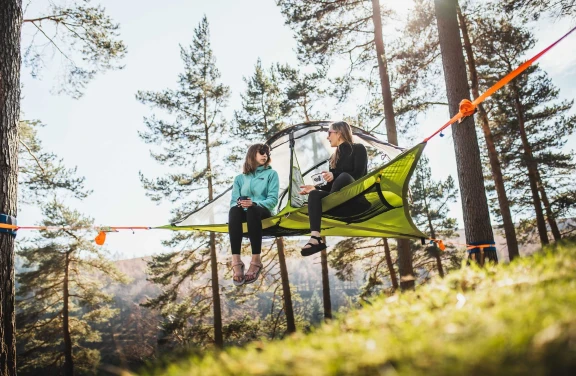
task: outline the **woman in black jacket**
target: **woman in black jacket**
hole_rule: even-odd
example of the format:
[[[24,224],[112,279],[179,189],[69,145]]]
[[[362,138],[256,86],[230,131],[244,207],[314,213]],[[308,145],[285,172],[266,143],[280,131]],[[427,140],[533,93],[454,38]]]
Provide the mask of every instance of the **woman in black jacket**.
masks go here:
[[[332,147],[336,147],[336,151],[330,158],[329,162],[330,166],[329,171],[322,171],[322,176],[327,183],[322,186],[305,185],[300,187],[301,189],[300,194],[308,194],[308,211],[311,233],[311,237],[308,243],[303,247],[301,252],[302,256],[308,256],[326,249],[326,244],[322,241],[320,231],[322,208],[321,199],[332,193],[338,191],[344,187],[367,174],[367,151],[363,144],[354,144],[353,140],[351,127],[345,122],[337,122],[330,125],[327,138]]]

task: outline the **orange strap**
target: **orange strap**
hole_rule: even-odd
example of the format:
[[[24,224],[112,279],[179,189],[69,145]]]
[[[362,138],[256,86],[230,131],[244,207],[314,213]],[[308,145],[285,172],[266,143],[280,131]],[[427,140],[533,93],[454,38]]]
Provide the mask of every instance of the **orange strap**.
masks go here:
[[[482,252],[485,248],[495,247],[495,244],[491,244],[471,245],[462,243],[450,242],[446,242],[446,244],[464,246],[466,246],[468,251],[472,250],[473,249],[480,248]],[[446,250],[446,246],[443,240],[439,239],[428,238],[430,239],[427,239],[437,244],[438,248],[442,251]]]
[[[485,248],[495,247],[495,244],[482,244],[480,245],[469,245],[467,246],[467,250],[469,251],[473,249],[479,248],[482,252]]]
[[[148,230],[152,227],[138,226],[103,226],[85,227],[77,226],[79,227],[69,226],[20,226],[9,224],[0,223],[0,228],[14,230],[14,231],[23,230],[46,230],[50,231],[65,230],[71,230],[90,229],[98,231],[98,235],[96,236],[95,241],[98,245],[103,245],[105,241],[107,232],[116,232],[119,230]]]
[[[467,99],[461,100],[459,107],[459,112],[440,128],[430,136],[423,141],[426,142],[452,124],[459,120],[461,122],[463,118],[474,114],[477,105],[481,103],[495,92],[501,88],[525,70],[543,55],[574,31],[576,30],[576,26],[570,30],[570,31],[526,62],[522,64],[513,71],[509,73],[485,92],[472,102]]]
[[[151,229],[150,227],[140,226],[99,226],[89,227],[60,226],[19,226],[10,224],[6,224],[0,223],[0,228],[15,230],[49,230],[53,231],[66,229],[70,230],[89,229],[93,229],[99,231],[111,232],[119,230],[147,230]]]

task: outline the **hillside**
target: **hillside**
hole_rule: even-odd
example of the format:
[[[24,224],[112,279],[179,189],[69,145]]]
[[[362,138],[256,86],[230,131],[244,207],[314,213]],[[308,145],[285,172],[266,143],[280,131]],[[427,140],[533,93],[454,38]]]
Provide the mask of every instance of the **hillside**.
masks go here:
[[[244,348],[231,348],[201,356],[194,356],[166,368],[150,370],[142,374],[167,375],[330,375],[349,374],[372,375],[567,375],[576,373],[576,243],[564,243],[507,264],[500,264],[482,269],[470,267],[451,273],[445,280],[437,279],[413,292],[375,299],[373,304],[352,312],[308,334],[298,333],[280,341],[254,343]]]

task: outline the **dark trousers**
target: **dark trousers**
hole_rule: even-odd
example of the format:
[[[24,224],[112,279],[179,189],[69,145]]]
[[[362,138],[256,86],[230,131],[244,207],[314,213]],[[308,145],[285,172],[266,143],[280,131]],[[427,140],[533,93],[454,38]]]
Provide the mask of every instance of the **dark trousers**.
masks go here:
[[[261,219],[270,218],[271,214],[269,210],[260,206],[252,206],[245,210],[243,208],[235,206],[230,208],[229,215],[229,219],[228,223],[230,243],[231,244],[232,254],[240,255],[243,231],[242,228],[242,223],[247,221],[248,233],[252,250],[252,254],[261,254],[262,234],[262,226]]]
[[[322,206],[321,200],[330,194],[339,190],[355,181],[353,177],[347,173],[341,173],[333,182],[330,192],[316,189],[310,192],[308,198],[308,212],[311,231],[320,231],[321,226]]]

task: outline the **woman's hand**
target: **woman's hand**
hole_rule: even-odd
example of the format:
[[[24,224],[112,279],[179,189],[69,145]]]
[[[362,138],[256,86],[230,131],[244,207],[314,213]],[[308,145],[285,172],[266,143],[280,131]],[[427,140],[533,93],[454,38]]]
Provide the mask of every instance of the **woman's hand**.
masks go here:
[[[302,190],[298,193],[302,195],[309,194],[311,191],[316,189],[315,186],[311,185],[303,185],[299,187],[302,189]]]
[[[334,176],[332,172],[323,171],[321,172],[323,177],[326,182],[330,182],[334,180]]]
[[[243,208],[247,208],[252,206],[253,204],[252,200],[250,198],[246,200],[240,200],[238,201],[241,207]]]

